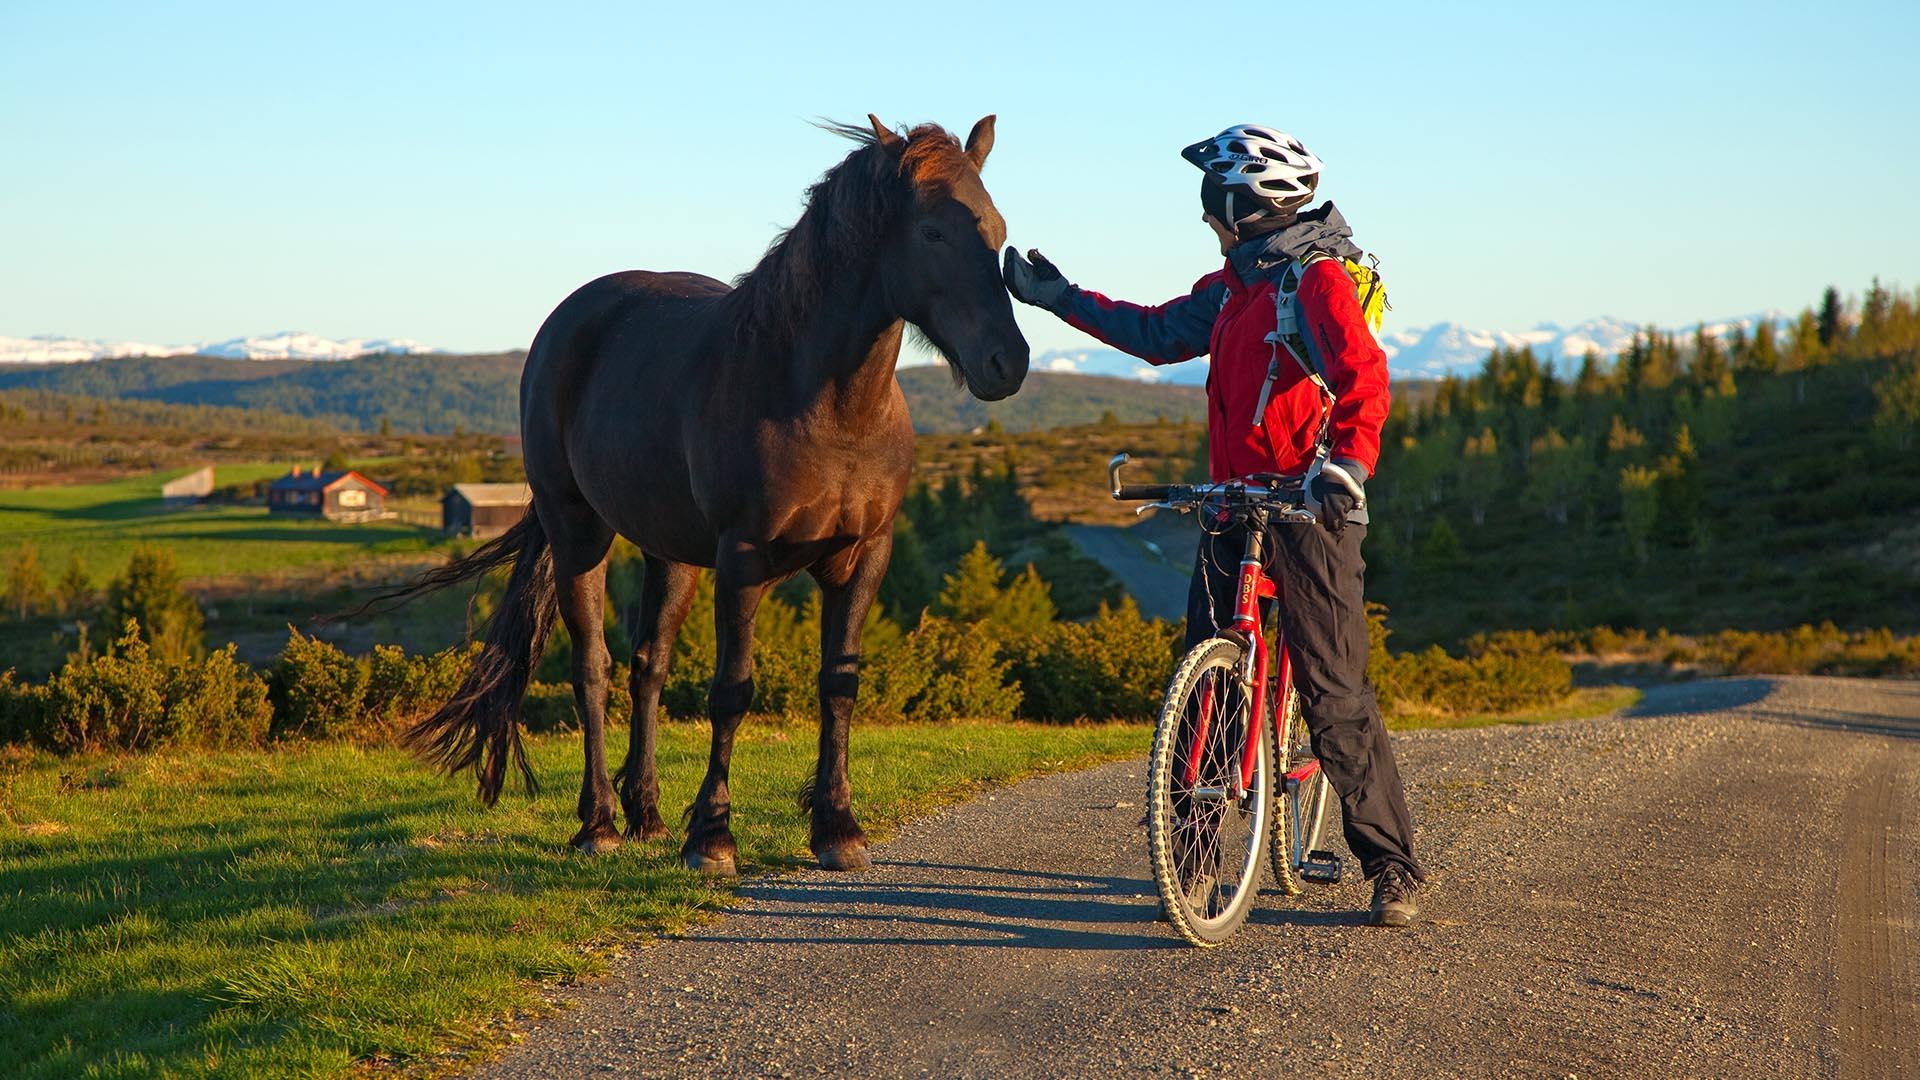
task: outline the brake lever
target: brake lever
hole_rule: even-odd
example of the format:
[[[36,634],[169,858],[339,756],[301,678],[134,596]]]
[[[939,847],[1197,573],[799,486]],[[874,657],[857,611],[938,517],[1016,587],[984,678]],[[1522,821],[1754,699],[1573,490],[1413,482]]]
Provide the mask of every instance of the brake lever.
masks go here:
[[[1136,516],[1140,516],[1152,509],[1166,509],[1181,513],[1189,513],[1193,510],[1191,504],[1178,504],[1167,502],[1155,502],[1142,505],[1136,508]]]

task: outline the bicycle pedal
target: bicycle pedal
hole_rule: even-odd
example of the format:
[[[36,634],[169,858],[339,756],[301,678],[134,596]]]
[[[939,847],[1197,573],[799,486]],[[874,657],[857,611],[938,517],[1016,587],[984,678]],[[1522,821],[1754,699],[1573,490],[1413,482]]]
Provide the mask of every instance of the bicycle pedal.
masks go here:
[[[1299,868],[1299,876],[1304,880],[1318,884],[1336,884],[1342,880],[1344,864],[1342,858],[1338,854],[1322,850],[1313,850],[1306,855]]]

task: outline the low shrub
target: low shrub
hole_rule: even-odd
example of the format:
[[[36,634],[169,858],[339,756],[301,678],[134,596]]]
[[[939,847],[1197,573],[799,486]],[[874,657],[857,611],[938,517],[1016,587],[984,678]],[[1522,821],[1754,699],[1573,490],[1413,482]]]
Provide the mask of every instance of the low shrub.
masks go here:
[[[367,660],[352,658],[333,645],[289,627],[289,641],[273,667],[270,680],[274,712],[273,735],[278,738],[328,739],[349,736],[359,724],[371,679],[371,664]]]
[[[274,717],[266,679],[236,659],[236,646],[231,644],[208,655],[204,662],[175,664],[168,673],[165,692],[169,734],[173,742],[213,748],[255,747],[265,743]]]
[[[926,613],[917,627],[896,645],[870,656],[864,668],[858,708],[865,719],[939,721],[967,718],[993,718],[1014,715],[1020,707],[1023,689],[1007,677],[1013,661],[1003,655],[990,623],[961,622]]]
[[[99,656],[77,653],[46,683],[46,737],[56,749],[73,752],[107,749],[146,749],[161,743],[168,733],[165,705],[167,666],[152,656],[147,642],[141,637],[136,620],[127,619],[124,634]]]
[[[580,730],[581,724],[571,683],[532,683],[522,705],[522,724],[529,733],[542,733]],[[616,665],[610,683],[606,712],[608,738],[625,731],[630,723],[632,702],[628,687],[627,668],[623,665]]]
[[[1093,619],[1085,623],[1058,623],[1033,646],[1017,654],[1014,666],[1016,678],[1025,693],[1022,714],[1031,719],[1056,722],[1113,718],[1139,720],[1151,719],[1157,711],[1175,660],[1180,628],[1163,620],[1144,618],[1129,595],[1117,607],[1102,603]]]
[[[0,711],[11,740],[39,742],[63,751],[142,750],[164,745],[220,747],[256,746],[264,742],[272,716],[265,681],[236,659],[233,645],[198,660],[165,661],[153,654],[134,620],[127,620],[122,636],[97,656],[78,651],[42,688],[31,688],[0,681]]]
[[[356,740],[369,743],[392,741],[410,727],[430,715],[455,694],[480,649],[478,642],[422,656],[409,655],[397,645],[376,645],[367,662],[368,678],[357,716],[348,724]]]

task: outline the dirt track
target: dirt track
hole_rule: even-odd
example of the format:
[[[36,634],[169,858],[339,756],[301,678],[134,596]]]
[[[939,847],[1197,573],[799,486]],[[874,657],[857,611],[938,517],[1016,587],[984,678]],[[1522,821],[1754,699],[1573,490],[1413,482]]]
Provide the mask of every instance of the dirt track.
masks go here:
[[[1433,884],[1422,899],[1429,919],[1407,932],[1360,926],[1367,891],[1357,880],[1310,892],[1300,908],[1270,895],[1229,947],[1194,951],[1156,923],[1138,818],[1143,780],[1138,762],[1033,781],[922,821],[876,851],[877,867],[854,877],[809,872],[748,884],[730,915],[693,935],[616,960],[614,974],[569,993],[571,1008],[538,1024],[485,1075],[1031,1075],[1279,1073],[1367,1076],[1920,1076],[1920,684],[1827,679],[1719,681],[1658,689],[1631,714],[1543,727],[1412,733],[1396,738]]]

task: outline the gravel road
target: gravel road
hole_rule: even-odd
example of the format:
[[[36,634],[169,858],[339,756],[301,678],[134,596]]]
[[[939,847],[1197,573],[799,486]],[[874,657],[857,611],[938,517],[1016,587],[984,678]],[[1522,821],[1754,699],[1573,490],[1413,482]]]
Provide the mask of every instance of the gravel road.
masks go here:
[[[1031,781],[925,819],[877,849],[874,869],[854,876],[806,872],[748,883],[728,916],[693,933],[618,958],[611,976],[565,991],[566,1009],[533,1025],[515,1047],[480,1070],[485,1076],[660,1075],[1067,1076],[1244,1072],[1380,1077],[1920,1076],[1920,683],[1797,678],[1711,681],[1657,689],[1629,713],[1556,725],[1406,733],[1396,739],[1432,884],[1422,897],[1427,920],[1404,932],[1364,927],[1365,885],[1357,880],[1311,891],[1296,908],[1271,893],[1228,947],[1196,951],[1156,923],[1139,819],[1144,775],[1139,762]]]

